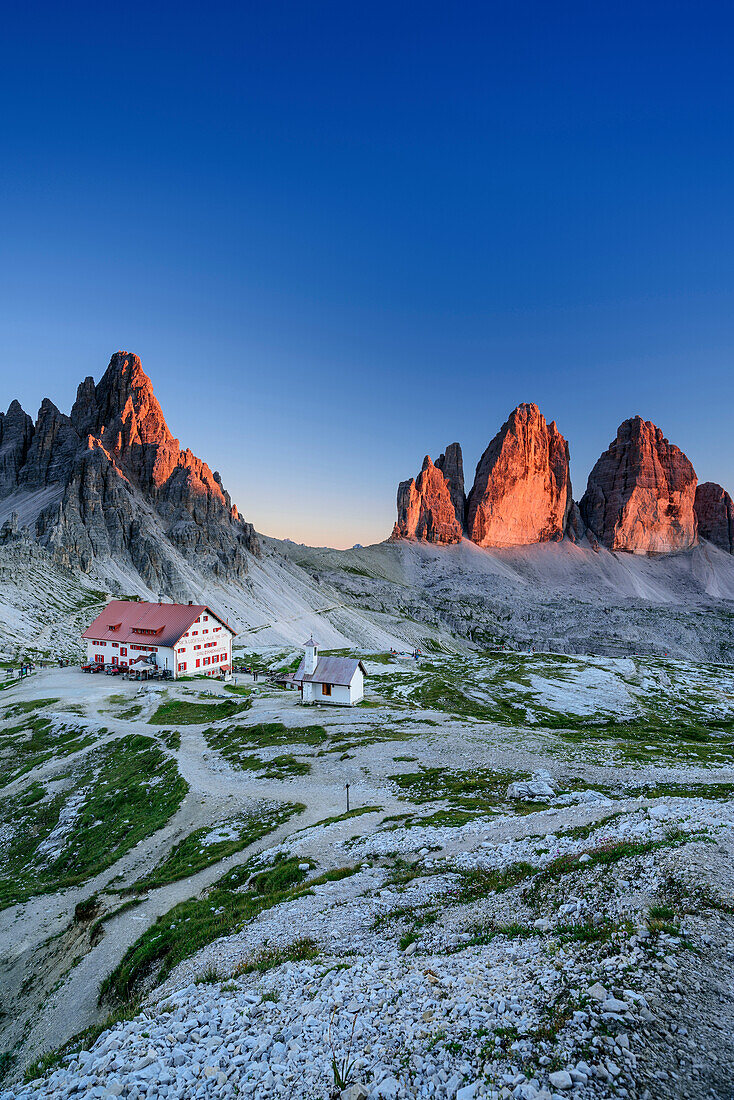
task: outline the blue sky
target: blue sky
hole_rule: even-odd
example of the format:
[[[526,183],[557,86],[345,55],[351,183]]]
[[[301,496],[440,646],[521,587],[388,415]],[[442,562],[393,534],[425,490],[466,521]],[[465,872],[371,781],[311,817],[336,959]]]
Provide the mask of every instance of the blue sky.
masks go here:
[[[734,390],[734,88],[731,65],[734,10],[719,3],[312,3],[15,6],[5,13],[0,51],[3,110],[0,114],[0,406],[16,395],[33,414],[46,394],[66,410],[83,375],[99,376],[118,347],[139,353],[175,435],[218,470],[243,514],[267,534],[341,546],[380,540],[393,526],[395,485],[455,438],[462,442],[469,479],[483,449],[518,402],[535,400],[569,440],[576,496],[621,419],[640,412],[689,454],[701,480],[716,479],[734,491],[731,427]]]

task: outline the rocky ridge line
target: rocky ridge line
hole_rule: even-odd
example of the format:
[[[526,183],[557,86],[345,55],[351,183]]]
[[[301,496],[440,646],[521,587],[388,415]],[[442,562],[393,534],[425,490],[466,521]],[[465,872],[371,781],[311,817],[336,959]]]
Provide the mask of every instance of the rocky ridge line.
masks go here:
[[[218,475],[188,449],[183,450],[169,430],[150,381],[136,355],[118,351],[98,384],[89,376],[80,384],[70,416],[60,412],[48,398],[43,400],[35,425],[15,400],[0,418],[0,492],[4,498],[42,491],[45,502],[25,525],[25,533],[52,552],[57,563],[90,572],[96,560],[112,558],[130,564],[148,587],[176,598],[187,592],[178,554],[201,572],[223,579],[240,577],[247,572],[248,555],[259,555],[259,542],[252,526],[241,519]],[[19,524],[12,520],[3,528],[6,542],[14,536]]]
[[[569,447],[553,421],[549,425],[535,404],[518,405],[482,455],[469,496],[465,496],[460,444],[452,444],[432,467],[444,474],[444,482],[427,472],[428,456],[418,481],[401,482],[398,492],[398,517],[391,538],[450,544],[466,537],[480,546],[497,548],[529,545],[566,538],[579,544],[584,538],[595,551],[601,547],[614,551],[642,554],[672,553],[696,547],[700,537],[729,553],[734,553],[734,504],[722,486],[709,482],[697,488],[696,472],[685,454],[665,438],[660,428],[638,416],[623,422],[609,447],[600,457],[589,476],[586,490],[579,504],[573,500],[569,468]],[[447,490],[453,506],[453,518],[448,508]]]

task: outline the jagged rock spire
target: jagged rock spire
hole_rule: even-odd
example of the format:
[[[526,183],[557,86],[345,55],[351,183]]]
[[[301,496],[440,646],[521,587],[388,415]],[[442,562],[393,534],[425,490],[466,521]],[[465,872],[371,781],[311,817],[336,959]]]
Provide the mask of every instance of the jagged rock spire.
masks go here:
[[[697,478],[692,465],[684,453],[664,437],[662,431],[652,423],[637,416],[624,421],[619,427],[616,437],[594,466],[580,504],[583,521],[599,542],[608,549],[639,553],[663,553],[688,549],[697,542],[697,522],[694,506]]]
[[[459,542],[462,537],[462,526],[458,519],[452,497],[449,480],[427,455],[417,479],[412,479],[400,483],[397,495],[397,521],[393,530],[392,539],[420,539],[430,542],[446,544]]]
[[[468,537],[481,546],[508,547],[563,538],[572,502],[568,445],[553,421],[549,425],[535,404],[521,404],[513,412],[485,451],[477,465],[475,479],[467,501],[466,524]]]
[[[118,351],[97,385],[90,376],[80,384],[70,417],[60,412],[50,400],[43,400],[35,426],[15,401],[4,415],[0,414],[0,496],[23,490],[53,489],[52,501],[35,516],[35,537],[67,563],[90,569],[96,559],[110,557],[128,559],[151,588],[179,595],[185,584],[177,553],[203,570],[226,579],[246,572],[248,553],[259,554],[259,542],[251,525],[241,520],[218,476],[189,450],[182,450],[169,430],[150,381],[136,355]]]

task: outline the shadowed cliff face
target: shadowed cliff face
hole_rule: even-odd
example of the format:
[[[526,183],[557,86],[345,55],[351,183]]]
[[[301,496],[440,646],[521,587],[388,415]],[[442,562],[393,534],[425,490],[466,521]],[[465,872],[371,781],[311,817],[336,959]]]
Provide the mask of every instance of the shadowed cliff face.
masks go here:
[[[705,482],[697,486],[695,497],[695,507],[699,537],[707,540],[729,553],[734,553],[734,503],[729,493],[721,486],[712,482]]]
[[[697,542],[697,525],[694,504],[696,489],[696,474],[689,460],[678,447],[669,443],[659,428],[638,416],[621,423],[615,439],[593,468],[580,507],[584,523],[602,545],[610,549],[639,553],[663,553],[687,549]]]
[[[443,473],[447,480],[450,494],[458,523],[463,530],[465,519],[466,502],[462,450],[458,442],[454,442],[446,448],[446,452],[441,454],[435,465]]]
[[[562,539],[572,502],[568,445],[553,421],[549,426],[535,404],[523,404],[516,408],[485,451],[477,466],[474,484],[468,498],[466,520],[469,539],[482,546],[508,547]]]
[[[17,400],[13,400],[5,414],[0,413],[0,498],[8,495],[17,488],[19,474],[25,463],[33,436],[33,420],[22,409]]]
[[[169,430],[151,384],[137,356],[118,351],[98,384],[90,377],[80,384],[70,417],[62,413],[46,398],[34,426],[15,401],[0,422],[0,491],[3,497],[21,491],[49,490],[52,501],[36,515],[34,535],[64,563],[90,569],[95,558],[123,557],[132,563],[147,585],[175,596],[183,584],[173,547],[198,569],[226,579],[246,573],[248,554],[259,554],[259,543],[251,525],[241,520],[217,474],[188,450],[182,450]]]

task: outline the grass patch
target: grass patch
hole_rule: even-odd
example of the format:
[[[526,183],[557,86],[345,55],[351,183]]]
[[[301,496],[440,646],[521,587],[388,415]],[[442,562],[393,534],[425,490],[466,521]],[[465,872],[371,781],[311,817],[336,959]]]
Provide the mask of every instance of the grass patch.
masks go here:
[[[0,825],[8,826],[9,838],[4,846],[0,877],[0,909],[34,896],[79,884],[108,867],[139,842],[162,827],[179,806],[188,788],[176,767],[150,738],[138,735],[125,737],[90,754],[73,776],[67,789],[52,797],[39,797],[39,784],[34,784],[20,796],[0,802]]]
[[[87,729],[60,724],[48,718],[33,716],[11,727],[0,730],[0,787],[5,786],[40,766],[52,758],[66,756],[91,746],[103,732],[92,733]]]
[[[201,828],[191,833],[175,847],[157,868],[119,893],[140,893],[187,877],[245,848],[274,830],[294,815],[303,812],[305,805],[298,803],[286,803],[278,805],[268,805],[215,826]],[[222,834],[222,839],[216,839],[218,834]]]
[[[367,806],[354,808],[341,814],[332,816],[321,820],[308,828],[313,828],[326,826],[366,814],[382,812],[383,807],[378,805],[369,805]]]
[[[572,826],[559,831],[555,834],[558,838],[565,837],[576,840],[586,839],[600,829],[611,824],[615,820],[624,815],[621,810],[583,825]]]
[[[7,708],[4,714],[5,719],[12,719],[61,702],[58,698],[45,698],[36,700],[18,701]]]
[[[287,858],[281,855],[270,867],[263,869],[247,863],[232,869],[214,884],[203,897],[192,898],[180,903],[159,918],[127,951],[121,962],[103,982],[100,997],[126,1002],[148,982],[163,980],[177,964],[217,938],[232,934],[263,911],[283,902],[301,896],[309,888],[303,884],[308,872],[301,869],[301,858]]]
[[[680,720],[672,715],[668,722],[653,719],[641,718],[598,723],[592,725],[558,729],[558,736],[564,741],[581,746],[592,754],[602,748],[612,748],[620,760],[632,763],[657,763],[661,761],[705,763],[713,761],[728,762],[734,758],[734,742],[731,737],[733,723],[711,720],[708,724],[690,717]],[[654,788],[638,788],[638,793],[645,795]],[[682,795],[686,792],[679,788],[675,793]]]
[[[564,943],[601,943],[608,942],[620,930],[620,926],[609,922],[598,925],[587,924],[589,923],[556,925],[552,932]]]
[[[478,925],[470,930],[470,939],[457,945],[451,949],[450,953],[457,953],[472,947],[487,945],[498,936],[513,939],[529,938],[542,935],[539,931],[531,927],[514,922],[501,924],[491,923],[487,925]]]
[[[205,724],[235,717],[248,709],[251,704],[250,700],[242,701],[226,699],[219,702],[204,702],[174,699],[161,703],[149,720],[149,724],[164,725],[172,725]]]
[[[246,698],[250,698],[252,694],[252,691],[250,687],[243,685],[225,684],[224,689],[229,692],[238,696]]]
[[[658,840],[640,841],[620,841],[603,844],[585,853],[566,854],[554,860],[541,870],[536,872],[528,897],[539,898],[543,886],[559,878],[580,870],[587,871],[597,866],[609,867],[623,859],[632,858],[665,848],[675,847],[695,840],[708,839],[704,834],[689,834],[677,829],[670,829],[663,838]],[[591,858],[581,864],[580,859],[585,854]]]
[[[296,776],[309,774],[311,767],[309,761],[300,760],[292,753],[281,754],[266,760],[252,753],[254,749],[262,749],[276,746],[304,744],[315,746],[323,744],[328,738],[327,731],[321,725],[312,725],[294,728],[290,728],[278,722],[257,724],[250,726],[235,726],[218,729],[209,728],[204,731],[204,736],[209,747],[221,753],[232,766],[247,770],[258,771],[263,778],[276,779],[287,779]]]
[[[401,791],[400,798],[419,804],[441,800],[449,803],[453,811],[464,811],[461,821],[450,820],[446,824],[462,824],[474,817],[496,811],[498,807],[507,804],[507,787],[513,781],[527,777],[527,773],[500,772],[489,769],[478,769],[471,772],[421,766],[419,772],[395,774],[389,777]],[[533,804],[527,804],[530,812],[537,807]]]
[[[258,953],[251,961],[239,965],[234,972],[234,976],[237,977],[255,972],[264,973],[288,961],[302,961],[314,959],[318,953],[316,943],[310,937],[301,937],[285,947],[264,950]]]
[[[110,713],[122,720],[134,720],[142,713],[143,707],[141,703],[135,701],[129,694],[113,694],[107,699],[107,703],[113,707],[105,712]]]
[[[122,720],[134,720],[138,718],[142,712],[143,708],[141,704],[135,703],[118,712],[117,717]]]
[[[287,745],[304,744],[316,746],[323,744],[328,738],[327,731],[319,725],[290,728],[278,722],[243,726],[239,725],[217,729],[209,728],[204,731],[204,736],[209,747],[221,753],[231,765],[249,770],[268,769],[272,774],[266,777],[281,778],[290,774],[306,774],[311,768],[307,765],[299,769],[298,762],[294,765],[295,757],[281,756],[264,763],[259,757],[252,755],[252,750]]]
[[[175,730],[165,730],[158,732],[158,736],[168,749],[172,751],[177,751],[180,749],[181,741],[181,736],[179,731]]]
[[[519,861],[506,867],[492,870],[475,869],[457,872],[460,876],[460,883],[457,888],[453,888],[448,892],[458,902],[464,904],[473,902],[490,894],[504,892],[538,873],[538,869],[525,861]]]
[[[501,722],[508,725],[517,726],[525,722],[525,708],[514,704],[505,699],[482,703],[464,692],[442,673],[434,673],[417,686],[412,695],[413,699],[425,708],[445,711],[454,714],[486,721]]]
[[[348,733],[338,733],[332,737],[329,748],[324,751],[333,752],[342,752],[352,749],[356,749],[387,742],[399,742],[411,740],[423,735],[424,731],[420,729],[411,728],[401,729],[395,727],[401,723],[394,721],[392,725],[373,726],[360,730],[354,730]],[[427,725],[425,721],[420,725]]]
[[[339,881],[358,873],[362,867],[361,863],[353,866],[334,868],[325,872],[308,882],[308,890],[315,886],[333,882]]]
[[[266,761],[261,775],[263,778],[284,780],[290,778],[309,774],[311,770],[311,764],[307,761],[300,760],[291,754],[283,754]]]
[[[639,795],[649,798],[672,797],[693,797],[716,801],[731,801],[734,797],[734,783],[723,782],[713,783],[661,783],[646,786],[629,788],[627,793],[630,797]]]

